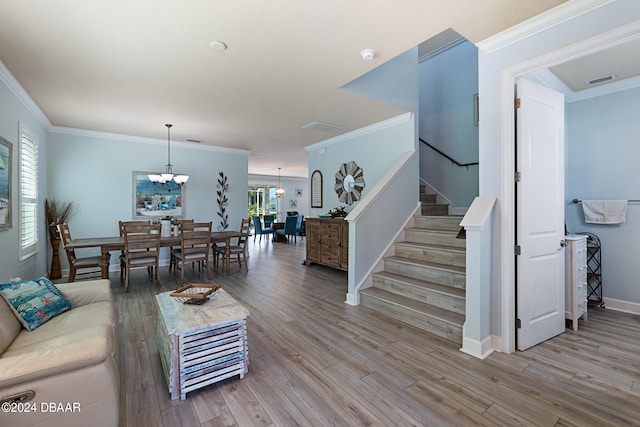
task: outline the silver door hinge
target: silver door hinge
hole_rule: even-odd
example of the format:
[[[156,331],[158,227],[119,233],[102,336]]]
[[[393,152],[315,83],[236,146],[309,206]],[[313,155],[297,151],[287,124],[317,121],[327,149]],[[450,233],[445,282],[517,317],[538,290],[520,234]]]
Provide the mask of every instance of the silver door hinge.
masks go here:
[[[521,329],[521,319],[517,318],[515,324],[515,325],[517,329]]]
[[[521,256],[521,249],[520,245],[515,245],[514,248],[514,254],[519,256],[520,254]]]
[[[521,180],[521,172],[515,172],[514,175],[514,181],[516,182],[520,182]]]

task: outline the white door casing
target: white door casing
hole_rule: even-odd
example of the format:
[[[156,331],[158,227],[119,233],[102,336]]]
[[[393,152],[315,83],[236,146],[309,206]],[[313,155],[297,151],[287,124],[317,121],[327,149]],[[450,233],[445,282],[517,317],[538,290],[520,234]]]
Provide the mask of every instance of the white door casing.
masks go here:
[[[517,349],[524,350],[565,331],[564,254],[564,94],[520,78],[517,82],[517,95],[520,105],[517,109],[516,164],[519,180],[516,185],[516,238],[520,253],[516,258],[516,304],[517,316],[520,326],[517,330]]]

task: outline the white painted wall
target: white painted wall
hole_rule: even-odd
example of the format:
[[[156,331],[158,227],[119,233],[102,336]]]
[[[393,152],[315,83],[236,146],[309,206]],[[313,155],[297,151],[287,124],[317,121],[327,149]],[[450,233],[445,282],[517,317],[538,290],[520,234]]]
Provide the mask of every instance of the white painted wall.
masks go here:
[[[478,51],[476,46],[466,40],[456,45],[424,60],[419,63],[419,127],[420,137],[463,164],[478,161],[478,126],[474,124],[474,94],[478,94]],[[420,142],[420,177],[439,193],[451,202],[453,208],[468,208],[478,193],[478,166],[459,167],[426,145]]]
[[[640,168],[638,162],[640,158],[640,145],[637,140],[640,133],[640,122],[637,117],[640,110],[640,88],[567,104],[567,201],[578,199],[640,199]],[[602,244],[603,297],[631,302],[640,303],[640,287],[637,282],[640,275],[640,264],[637,260],[637,238],[640,234],[640,203],[630,203],[627,212],[627,223],[620,225],[597,225],[585,223],[581,204],[567,203],[566,212],[567,229],[571,232],[587,231],[598,235]]]

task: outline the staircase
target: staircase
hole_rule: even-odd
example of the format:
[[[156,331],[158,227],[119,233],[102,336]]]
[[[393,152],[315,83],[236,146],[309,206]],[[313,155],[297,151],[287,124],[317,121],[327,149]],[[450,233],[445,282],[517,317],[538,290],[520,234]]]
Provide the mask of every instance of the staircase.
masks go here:
[[[466,241],[456,237],[460,228],[461,216],[448,216],[448,205],[437,204],[435,200],[436,196],[425,194],[424,186],[420,186],[421,214],[414,217],[414,226],[405,229],[405,241],[395,243],[395,255],[384,258],[384,271],[373,274],[373,286],[360,292],[360,301],[362,305],[456,343],[462,346],[462,328],[465,318],[465,285]]]

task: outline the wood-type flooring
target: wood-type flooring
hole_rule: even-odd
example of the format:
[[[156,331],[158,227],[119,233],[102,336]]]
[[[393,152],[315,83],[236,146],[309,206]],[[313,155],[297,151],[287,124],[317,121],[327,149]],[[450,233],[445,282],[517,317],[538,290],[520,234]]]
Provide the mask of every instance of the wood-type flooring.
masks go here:
[[[567,329],[565,333],[524,352],[509,354],[495,352],[482,361],[461,353],[456,345],[362,307],[346,305],[347,273],[323,267],[302,265],[306,241],[288,244],[249,240],[249,272],[232,263],[230,274],[215,269],[212,282],[220,285],[248,309],[249,370],[244,379],[235,377],[188,394],[186,401],[170,400],[156,345],[156,288],[143,269],[134,271],[129,292],[125,294],[117,272],[110,275],[119,313],[119,361],[121,380],[120,426],[158,427],[197,426],[419,426],[613,426],[640,425],[640,316],[589,307],[589,322],[580,321],[578,332]],[[175,278],[166,267],[161,268],[162,293],[179,287],[179,274]],[[187,268],[186,276],[190,282],[207,283],[206,274]]]

